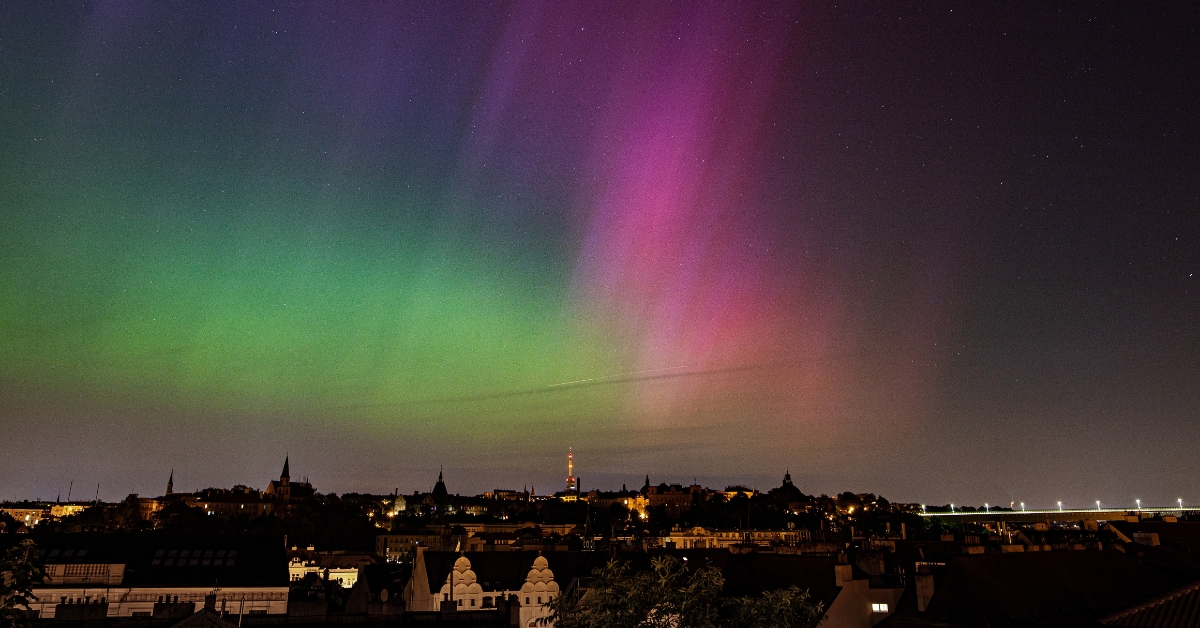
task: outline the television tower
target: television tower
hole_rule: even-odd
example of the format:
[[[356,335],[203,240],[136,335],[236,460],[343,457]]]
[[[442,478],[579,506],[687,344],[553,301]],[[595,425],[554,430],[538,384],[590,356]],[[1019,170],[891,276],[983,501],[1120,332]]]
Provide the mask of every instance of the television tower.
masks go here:
[[[573,472],[573,449],[569,447],[568,458],[568,475],[566,481],[566,491],[578,491],[577,481]]]

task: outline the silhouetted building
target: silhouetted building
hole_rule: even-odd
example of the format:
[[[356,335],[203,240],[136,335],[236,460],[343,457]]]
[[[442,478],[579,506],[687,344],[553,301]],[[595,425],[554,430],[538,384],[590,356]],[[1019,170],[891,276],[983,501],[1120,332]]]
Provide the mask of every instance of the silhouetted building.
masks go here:
[[[264,493],[273,498],[285,502],[295,499],[311,498],[315,493],[310,483],[306,481],[291,483],[289,464],[289,456],[285,456],[285,462],[279,480],[270,482]]]

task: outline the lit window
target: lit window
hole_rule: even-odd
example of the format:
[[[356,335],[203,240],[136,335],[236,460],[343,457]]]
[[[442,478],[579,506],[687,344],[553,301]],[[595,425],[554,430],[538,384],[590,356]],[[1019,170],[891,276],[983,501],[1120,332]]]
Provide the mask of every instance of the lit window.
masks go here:
[[[888,612],[888,604],[884,603],[872,603],[872,612],[884,612],[884,613]]]

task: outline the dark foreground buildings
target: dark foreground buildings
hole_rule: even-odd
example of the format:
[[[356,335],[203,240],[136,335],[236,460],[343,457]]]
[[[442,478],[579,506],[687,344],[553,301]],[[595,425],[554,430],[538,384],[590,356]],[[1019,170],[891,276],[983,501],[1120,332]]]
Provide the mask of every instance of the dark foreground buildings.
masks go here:
[[[569,590],[587,591],[594,570],[613,558],[646,568],[655,555],[672,555],[692,565],[711,565],[722,572],[726,596],[755,595],[796,585],[824,607],[823,627],[1200,626],[1200,522],[1188,520],[1188,513],[1098,512],[1112,520],[1072,519],[1069,513],[1050,513],[1042,519],[1008,509],[980,509],[955,521],[871,495],[806,496],[786,476],[781,486],[763,493],[742,486],[720,489],[662,484],[611,492],[569,490],[539,497],[531,487],[462,498],[449,492],[442,476],[429,494],[320,495],[306,482],[292,482],[286,462],[280,479],[263,492],[241,487],[168,494],[154,499],[130,498],[118,504],[89,504],[81,513],[56,504],[0,508],[9,526],[0,535],[0,550],[32,538],[48,574],[27,614],[33,626],[72,628],[217,628],[267,626],[472,626],[535,627],[551,625],[549,604]]]

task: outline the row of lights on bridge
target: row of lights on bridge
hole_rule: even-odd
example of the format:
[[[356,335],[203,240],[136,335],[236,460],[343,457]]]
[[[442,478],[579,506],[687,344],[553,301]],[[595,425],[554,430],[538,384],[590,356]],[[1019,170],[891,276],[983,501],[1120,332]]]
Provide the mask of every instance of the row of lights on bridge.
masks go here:
[[[1063,502],[1058,500],[1057,505],[1059,513],[1063,511]],[[1141,499],[1135,499],[1137,510],[1141,510]],[[1177,499],[1179,508],[1182,512],[1183,508],[1182,497]],[[1020,502],[1021,511],[1026,512],[1026,506],[1024,502]],[[1101,501],[1097,500],[1096,502],[1097,510],[1102,510]],[[985,503],[985,512],[990,512],[990,504]],[[950,503],[951,513],[955,512],[955,507],[953,503]],[[921,506],[923,514],[926,514],[926,505],[922,504]]]

